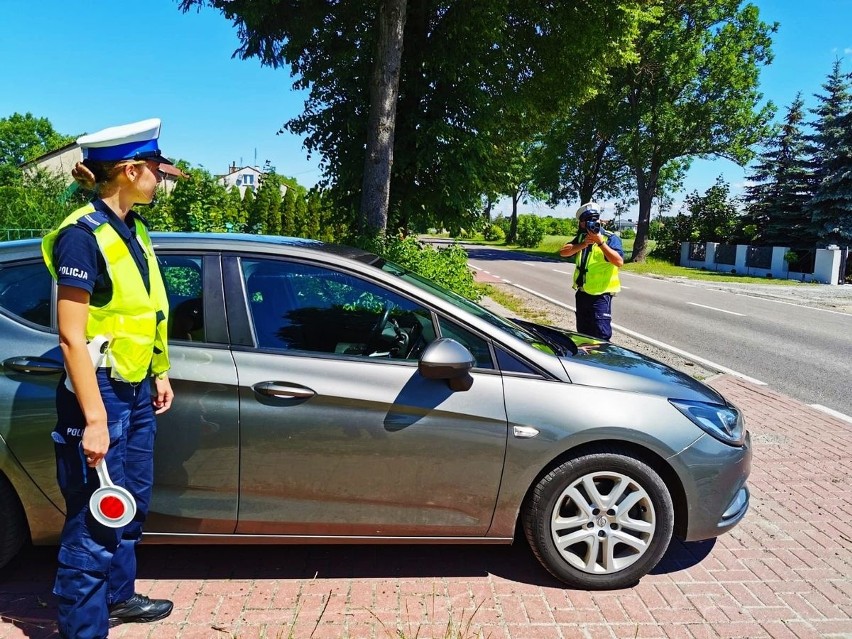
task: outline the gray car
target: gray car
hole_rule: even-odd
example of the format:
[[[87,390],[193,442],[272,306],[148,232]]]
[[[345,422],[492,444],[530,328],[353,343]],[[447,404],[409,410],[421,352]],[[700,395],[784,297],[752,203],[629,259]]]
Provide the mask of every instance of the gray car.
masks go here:
[[[550,327],[504,319],[402,268],[364,251],[301,239],[209,234],[154,234],[154,238],[170,297],[171,381],[177,397],[171,410],[159,417],[154,491],[144,539],[150,543],[512,543],[519,522],[537,558],[551,574],[571,586],[590,589],[620,588],[634,583],[658,563],[675,534],[686,540],[710,539],[729,530],[745,516],[749,503],[750,440],[740,412],[713,389],[658,362],[612,344]],[[54,395],[63,368],[55,324],[56,289],[40,257],[38,240],[0,243],[0,567],[29,539],[36,544],[56,543],[63,520],[63,501],[56,485],[51,433],[55,424]]]

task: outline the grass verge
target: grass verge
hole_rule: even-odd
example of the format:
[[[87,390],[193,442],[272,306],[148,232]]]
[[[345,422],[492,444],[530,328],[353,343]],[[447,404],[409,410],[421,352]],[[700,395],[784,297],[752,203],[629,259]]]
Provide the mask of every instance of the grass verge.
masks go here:
[[[720,271],[709,271],[679,266],[649,256],[645,262],[627,262],[622,270],[628,273],[665,277],[680,277],[685,279],[742,284],[769,284],[785,286],[819,286],[814,283],[805,283],[795,280],[760,277]],[[558,251],[571,237],[547,235],[537,248],[523,248],[516,245],[506,244],[503,240],[495,241],[485,241],[480,238],[464,239],[465,242],[491,246],[498,246],[535,256],[572,261],[572,258],[559,258]],[[634,239],[622,240],[626,254],[632,252]],[[653,251],[654,241],[649,241],[650,251]]]

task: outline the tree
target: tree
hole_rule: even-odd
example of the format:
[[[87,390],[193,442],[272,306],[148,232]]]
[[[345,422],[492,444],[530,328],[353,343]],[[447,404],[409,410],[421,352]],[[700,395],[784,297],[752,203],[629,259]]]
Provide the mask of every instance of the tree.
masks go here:
[[[169,197],[169,204],[171,211],[171,217],[174,227],[168,230],[199,232],[222,232],[228,230],[225,226],[225,213],[229,205],[229,198],[225,189],[209,172],[202,168],[192,168],[182,162],[181,169],[188,177],[178,180]]]
[[[367,144],[361,200],[361,213],[371,234],[383,233],[387,226],[398,90],[407,2],[403,0],[381,0],[378,19],[378,39],[373,69],[370,80],[370,99]]]
[[[562,202],[568,203],[578,201],[582,203],[601,198],[617,197],[625,193],[629,185],[630,171],[624,156],[618,152],[617,138],[624,132],[614,115],[618,112],[617,105],[612,104],[613,90],[606,90],[585,103],[570,109],[566,115],[554,121],[547,132],[540,136],[534,151],[534,179],[539,188],[548,194],[548,201],[553,205]]]
[[[501,149],[502,153],[498,153],[499,163],[504,169],[500,173],[501,184],[495,185],[498,193],[509,197],[512,203],[509,231],[506,236],[506,242],[515,243],[518,233],[518,207],[521,202],[525,202],[529,199],[536,200],[543,199],[544,195],[538,188],[534,180],[534,169],[531,144],[526,143],[517,143],[508,148]]]
[[[74,137],[63,135],[55,131],[48,118],[36,118],[30,113],[23,114],[15,113],[6,118],[0,118],[0,185],[12,186],[20,176],[20,165],[39,156],[59,148],[74,141]]]
[[[845,76],[841,73],[840,60],[836,60],[827,81],[823,86],[826,94],[816,96],[820,104],[811,112],[818,117],[813,125],[814,134],[808,138],[811,143],[810,149],[813,159],[815,190],[814,197],[805,205],[822,244],[837,243],[852,240],[852,131],[852,96],[850,92],[850,76]]]
[[[743,165],[753,156],[752,145],[765,138],[773,111],[771,103],[759,108],[758,76],[760,67],[771,60],[770,35],[778,27],[761,22],[757,8],[750,4],[740,7],[740,0],[664,0],[658,19],[643,27],[636,44],[640,60],[614,72],[609,87],[621,94],[619,118],[625,123],[625,134],[619,140],[620,149],[632,170],[639,202],[637,234],[634,244],[633,261],[643,261],[647,252],[647,237],[653,198],[660,195],[661,181],[667,171],[676,176],[695,157],[725,157]]]
[[[692,230],[689,235],[703,242],[712,242],[729,243],[740,234],[742,226],[742,217],[736,205],[730,197],[730,186],[720,175],[712,186],[702,195],[695,191],[686,197],[685,203],[690,215]]]
[[[758,162],[749,177],[753,184],[746,189],[745,199],[751,223],[755,225],[757,233],[755,241],[761,244],[794,247],[811,246],[816,239],[806,207],[813,194],[814,187],[807,154],[806,140],[802,129],[804,114],[802,96],[798,94],[788,109],[784,121],[759,157]]]
[[[403,43],[391,154],[386,154],[384,173],[390,180],[388,223],[407,228],[414,219],[464,217],[476,209],[493,176],[491,131],[537,126],[542,118],[590,95],[589,87],[601,81],[610,65],[631,58],[631,43],[646,3],[636,0],[590,3],[583,2],[543,3],[533,0],[452,3],[424,0],[407,7],[404,20]],[[238,27],[241,45],[236,54],[277,68],[289,64],[297,88],[310,90],[303,113],[284,124],[284,129],[305,136],[307,151],[321,154],[324,177],[338,208],[364,224],[368,221],[363,209],[364,169],[369,147],[368,123],[374,122],[369,87],[375,83],[376,51],[382,51],[379,24],[383,0],[367,0],[358,3],[323,0],[308,3],[291,0],[182,0],[180,7],[213,6]],[[566,59],[585,73],[564,73]],[[401,21],[397,16],[390,22],[397,27]]]

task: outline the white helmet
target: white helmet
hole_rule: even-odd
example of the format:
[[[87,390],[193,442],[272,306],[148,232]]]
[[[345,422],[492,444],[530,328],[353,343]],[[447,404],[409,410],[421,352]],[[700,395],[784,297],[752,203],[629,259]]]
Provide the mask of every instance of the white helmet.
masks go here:
[[[596,202],[591,201],[581,205],[576,212],[576,217],[579,221],[584,214],[595,214],[599,217],[602,211],[602,207]]]

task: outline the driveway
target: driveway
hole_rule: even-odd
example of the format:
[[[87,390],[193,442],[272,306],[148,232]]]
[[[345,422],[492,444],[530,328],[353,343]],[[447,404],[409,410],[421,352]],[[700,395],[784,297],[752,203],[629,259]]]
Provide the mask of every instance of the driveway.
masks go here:
[[[525,543],[488,547],[432,546],[188,547],[140,546],[140,592],[175,599],[173,616],[157,624],[116,627],[110,638],[342,638],[431,639],[489,637],[494,639],[575,638],[693,638],[716,637],[779,638],[852,637],[852,426],[765,387],[721,375],[709,382],[744,409],[755,447],[751,511],[741,525],[714,543],[674,543],[660,566],[635,587],[615,592],[590,592],[565,589],[536,563]],[[55,549],[29,549],[0,575],[0,639],[55,637],[55,604],[51,595]],[[459,632],[447,635],[449,625]]]

